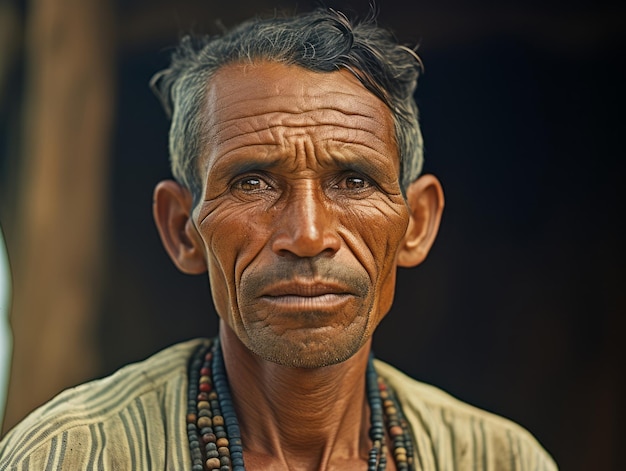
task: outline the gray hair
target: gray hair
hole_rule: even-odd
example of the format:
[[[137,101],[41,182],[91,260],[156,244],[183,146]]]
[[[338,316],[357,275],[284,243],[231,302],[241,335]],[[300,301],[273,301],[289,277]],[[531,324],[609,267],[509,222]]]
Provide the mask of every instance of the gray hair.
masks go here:
[[[170,163],[174,178],[192,192],[195,205],[199,200],[202,189],[202,181],[197,162],[203,143],[202,135],[203,119],[201,111],[205,101],[207,82],[223,65],[267,60],[290,65],[297,65],[315,72],[330,72],[346,68],[372,93],[383,101],[392,112],[401,167],[399,175],[402,191],[419,176],[423,165],[423,142],[418,119],[418,111],[414,96],[418,77],[422,70],[422,63],[414,50],[399,44],[391,32],[377,25],[373,14],[361,20],[352,20],[336,10],[319,8],[310,12],[265,18],[255,17],[220,35],[195,37],[188,35],[184,36],[172,54],[169,67],[155,74],[149,84],[160,100],[171,122],[169,137]]]

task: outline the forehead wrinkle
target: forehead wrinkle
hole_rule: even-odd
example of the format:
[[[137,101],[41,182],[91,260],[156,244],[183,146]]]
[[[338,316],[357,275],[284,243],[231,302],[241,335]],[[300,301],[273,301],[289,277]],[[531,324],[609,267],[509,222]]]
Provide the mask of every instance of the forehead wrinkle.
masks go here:
[[[397,178],[399,170],[399,160],[394,148],[390,149],[385,141],[379,140],[380,146],[373,146],[369,143],[359,142],[353,139],[346,139],[335,136],[329,136],[319,139],[311,139],[309,134],[302,133],[292,134],[287,140],[274,137],[269,141],[258,139],[254,142],[246,142],[242,145],[233,138],[230,146],[218,148],[215,154],[216,158],[209,159],[207,170],[219,178],[225,175],[230,176],[235,172],[240,173],[254,169],[261,170],[275,167],[286,158],[297,158],[299,154],[294,151],[297,144],[302,142],[306,143],[307,151],[305,155],[317,158],[320,162],[320,167],[329,167],[334,166],[346,170],[354,170],[363,169],[364,173],[381,178],[386,173],[378,167],[383,166],[388,159],[392,159],[395,172],[383,179],[388,180]],[[249,134],[260,137],[259,133],[254,132]]]
[[[226,163],[228,168],[240,168],[243,173],[245,167],[261,170],[277,166],[279,160],[292,159],[297,164],[299,157],[304,157],[302,163],[306,162],[306,167],[313,168],[317,165],[312,164],[310,159],[317,159],[319,167],[340,167],[344,169],[368,168],[370,173],[381,174],[380,169],[373,171],[388,159],[392,159],[396,178],[399,171],[397,152],[390,156],[389,148],[383,140],[377,142],[381,145],[373,146],[371,142],[366,143],[352,139],[348,136],[341,136],[348,139],[335,136],[328,136],[322,139],[314,139],[307,133],[293,131],[287,138],[273,136],[270,142],[263,140],[241,143],[233,139],[231,145],[221,146],[211,163],[212,168],[225,168],[221,166]],[[227,161],[251,161],[251,165],[235,163],[231,164]],[[359,160],[381,163],[377,164],[358,165]],[[272,128],[265,131],[271,134]],[[342,161],[347,163],[338,164]],[[253,134],[258,137],[258,133]]]
[[[296,127],[292,126],[286,127],[282,125],[273,125],[257,130],[251,130],[228,137],[220,139],[216,136],[211,140],[221,149],[220,155],[224,155],[233,151],[239,147],[258,146],[289,146],[289,141],[294,139],[305,138],[315,145],[326,142],[334,142],[359,146],[381,153],[386,153],[390,144],[373,130],[340,125],[304,125]],[[311,128],[323,131],[324,137],[316,137],[314,132],[307,132]],[[367,135],[370,139],[359,138],[359,134]]]
[[[309,71],[297,66],[290,66],[264,61],[253,66],[249,64],[235,63],[223,66],[206,84],[207,92],[204,111],[209,117],[218,112],[227,114],[220,120],[225,122],[231,119],[228,115],[230,110],[234,109],[234,119],[242,118],[237,108],[252,109],[257,102],[263,110],[269,101],[281,111],[288,113],[297,114],[320,110],[335,110],[345,115],[355,115],[367,118],[380,116],[382,111],[386,112],[389,124],[391,121],[391,112],[381,100],[368,90],[349,72],[342,70],[324,73]],[[315,78],[314,82],[303,83],[295,82],[299,88],[294,89],[294,74],[296,78],[301,75]],[[259,78],[258,73],[252,74],[248,73],[251,68],[263,72],[259,75],[272,77],[269,82]],[[293,74],[275,73],[275,69],[280,70],[285,68],[292,70]],[[345,83],[340,87],[336,87],[341,81]]]
[[[296,112],[277,110],[256,114],[241,114],[216,120],[212,119],[207,125],[206,132],[212,133],[217,127],[218,131],[214,134],[222,134],[233,128],[239,128],[242,121],[257,125],[250,127],[252,131],[277,126],[293,127],[322,126],[352,127],[374,133],[378,129],[389,123],[383,123],[374,115],[365,114],[361,112],[347,112],[341,109],[329,107],[306,111]],[[346,117],[356,119],[350,119],[349,124],[341,125],[346,121]],[[218,112],[211,115],[214,116],[222,114]]]
[[[327,139],[314,143],[309,139],[297,139],[290,142],[288,146],[256,144],[242,147],[236,147],[223,154],[213,162],[208,170],[216,180],[225,178],[229,179],[234,175],[254,170],[271,170],[279,167],[286,161],[293,162],[296,167],[306,162],[306,167],[310,169],[318,168],[333,168],[361,172],[375,178],[380,182],[390,184],[397,181],[399,169],[399,160],[386,153],[377,151],[368,146],[359,145],[352,142],[344,142],[333,139]],[[385,169],[389,158],[393,159],[393,172],[386,172]],[[298,161],[301,155],[305,156],[304,160]]]
[[[212,155],[212,166],[222,157],[241,148],[244,160],[246,151],[256,160],[262,160],[264,155],[284,152],[281,147],[287,148],[286,154],[295,147],[292,141],[307,140],[307,145],[311,147],[310,155],[317,153],[339,152],[333,147],[346,145],[364,148],[361,152],[356,151],[355,156],[362,155],[371,160],[378,160],[374,155],[389,156],[391,152],[396,155],[395,128],[390,112],[386,105],[359,84],[353,83],[355,79],[351,76],[331,74],[316,75],[296,68],[296,72],[318,77],[317,81],[306,86],[301,84],[300,88],[290,88],[294,81],[284,84],[285,75],[271,75],[274,81],[269,82],[260,80],[255,77],[236,75],[237,80],[227,79],[236,68],[230,69],[226,67],[215,75],[208,83],[209,89],[205,103],[204,135],[200,137],[204,144],[202,156]],[[343,77],[349,81],[343,88],[337,87],[336,77]]]
[[[287,78],[284,74],[270,82],[259,81],[256,75],[236,74],[236,80],[228,80],[223,78],[240,67],[236,64],[222,66],[206,84],[207,94],[205,103],[209,106],[214,105],[216,109],[221,105],[225,111],[244,103],[248,108],[257,103],[264,105],[266,100],[278,100],[283,111],[293,113],[297,113],[326,108],[335,108],[341,112],[341,107],[336,107],[336,103],[341,102],[346,105],[344,109],[346,114],[359,113],[357,110],[378,114],[381,108],[388,109],[386,104],[366,88],[350,73],[338,70],[329,73],[308,71],[299,67],[294,70],[316,77],[316,82],[306,85],[295,82],[299,86],[299,90],[293,91],[294,80],[291,76]],[[338,79],[347,81],[343,90],[336,87]],[[333,100],[328,99],[332,94]],[[246,82],[251,82],[246,86]]]

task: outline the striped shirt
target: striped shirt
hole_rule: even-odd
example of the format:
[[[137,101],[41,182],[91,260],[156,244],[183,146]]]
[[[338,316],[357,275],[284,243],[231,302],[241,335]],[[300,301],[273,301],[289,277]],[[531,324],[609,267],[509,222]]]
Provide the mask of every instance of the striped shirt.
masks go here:
[[[65,391],[33,412],[5,436],[0,443],[0,470],[191,470],[191,460],[185,423],[186,409],[187,369],[190,357],[203,340],[195,339],[171,346],[144,361],[125,366],[109,377],[89,382]],[[513,422],[464,403],[436,388],[416,381],[377,359],[375,368],[395,391],[414,433],[414,453],[418,470],[519,471],[556,471],[557,467],[549,455],[529,432]]]

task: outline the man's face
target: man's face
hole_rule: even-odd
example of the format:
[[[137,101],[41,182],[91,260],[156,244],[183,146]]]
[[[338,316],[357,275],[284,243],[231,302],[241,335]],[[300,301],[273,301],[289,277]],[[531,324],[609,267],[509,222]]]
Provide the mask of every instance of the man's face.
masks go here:
[[[250,350],[267,360],[292,367],[318,367],[340,362],[352,356],[367,340],[391,306],[395,283],[396,255],[410,217],[399,184],[399,163],[391,114],[384,104],[367,90],[348,72],[316,73],[299,67],[266,62],[253,65],[230,65],[219,71],[209,83],[200,169],[204,179],[203,197],[192,214],[205,250],[216,311]]]

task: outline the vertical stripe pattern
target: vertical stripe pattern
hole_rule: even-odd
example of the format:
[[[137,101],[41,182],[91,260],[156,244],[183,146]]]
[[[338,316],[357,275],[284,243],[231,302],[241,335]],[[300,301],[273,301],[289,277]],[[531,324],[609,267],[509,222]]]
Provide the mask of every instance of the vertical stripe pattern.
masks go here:
[[[0,470],[84,470],[91,471],[114,470],[191,470],[191,461],[185,423],[188,360],[203,339],[196,339],[172,346],[141,362],[126,366],[111,376],[67,390],[32,413],[0,441]],[[413,431],[416,469],[420,471],[557,471],[556,464],[531,434],[515,423],[462,402],[434,387],[417,382],[385,363],[376,361],[376,368],[395,391]]]
[[[552,458],[535,438],[524,428],[509,420],[462,402],[438,388],[415,381],[396,369],[378,360],[375,365],[379,372],[395,390],[404,410],[405,415],[413,428],[416,447],[424,470],[459,471],[557,471],[557,466]]]

